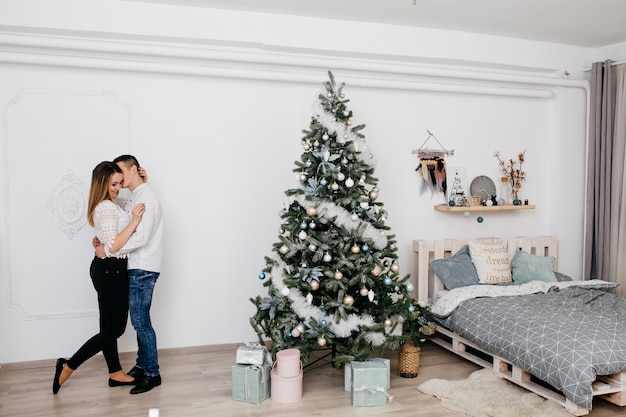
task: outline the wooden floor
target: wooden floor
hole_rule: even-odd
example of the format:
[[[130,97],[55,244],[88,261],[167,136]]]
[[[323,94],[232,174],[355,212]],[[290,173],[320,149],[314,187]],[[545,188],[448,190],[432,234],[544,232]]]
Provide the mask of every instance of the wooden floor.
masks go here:
[[[293,417],[316,416],[368,416],[391,415],[398,417],[418,416],[439,417],[463,416],[447,410],[434,398],[416,391],[417,385],[431,378],[462,379],[478,368],[473,364],[458,357],[438,346],[427,343],[422,348],[419,377],[410,379],[397,376],[397,365],[394,352],[390,352],[391,364],[391,388],[389,392],[395,398],[385,407],[352,407],[349,392],[344,391],[344,371],[327,364],[305,372],[303,381],[304,391],[302,400],[294,404],[278,404],[269,399],[258,405],[231,400],[231,367],[235,359],[236,345],[190,348],[160,351],[160,360],[163,385],[143,394],[129,395],[129,387],[108,388],[108,375],[101,355],[93,358],[76,371],[56,396],[50,393],[54,371],[54,360],[5,365],[0,370],[0,417],[61,416],[65,417],[106,416],[125,417],[148,416],[148,408],[160,408],[160,417],[288,416]],[[625,409],[597,399],[590,417],[624,416]],[[121,356],[127,369],[132,366],[134,355],[126,354]]]

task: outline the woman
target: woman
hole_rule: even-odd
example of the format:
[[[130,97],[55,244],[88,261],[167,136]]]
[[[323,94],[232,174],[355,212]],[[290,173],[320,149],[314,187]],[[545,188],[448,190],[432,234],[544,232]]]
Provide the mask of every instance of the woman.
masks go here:
[[[116,199],[122,186],[123,176],[121,169],[115,163],[106,161],[97,165],[93,171],[87,214],[89,224],[95,228],[96,236],[104,244],[106,256],[102,258],[94,257],[90,269],[90,275],[98,296],[100,332],[89,339],[69,360],[60,357],[56,363],[56,370],[53,382],[53,394],[57,394],[61,386],[80,365],[102,350],[109,371],[109,386],[134,385],[134,379],[123,371],[118,357],[117,340],[125,331],[128,314],[128,298],[129,284],[127,272],[127,256],[120,251],[137,227],[145,209],[144,204],[138,204],[132,208],[132,217],[116,204]]]

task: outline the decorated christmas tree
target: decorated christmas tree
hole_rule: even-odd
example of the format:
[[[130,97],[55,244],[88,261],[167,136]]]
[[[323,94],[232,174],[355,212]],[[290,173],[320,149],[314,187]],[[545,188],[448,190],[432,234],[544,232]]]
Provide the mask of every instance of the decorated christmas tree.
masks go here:
[[[332,349],[334,365],[339,366],[350,360],[364,360],[376,349],[396,349],[402,337],[402,322],[412,317],[419,308],[409,293],[414,289],[407,276],[401,277],[396,252],[398,247],[385,222],[387,214],[378,198],[380,193],[374,173],[376,161],[361,132],[365,125],[352,125],[353,112],[348,109],[342,83],[339,87],[331,72],[319,97],[319,114],[313,115],[301,141],[304,150],[294,169],[299,178],[299,187],[285,191],[288,200],[279,214],[281,221],[277,241],[273,246],[273,256],[265,258],[266,266],[259,275],[268,291],[268,296],[251,299],[258,311],[250,320],[262,343],[271,339],[271,353],[288,348],[298,348],[305,363],[315,350]]]

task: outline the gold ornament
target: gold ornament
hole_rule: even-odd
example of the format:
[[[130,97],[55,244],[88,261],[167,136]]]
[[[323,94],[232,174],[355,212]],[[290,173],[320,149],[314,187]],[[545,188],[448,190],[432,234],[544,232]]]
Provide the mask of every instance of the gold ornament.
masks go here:
[[[306,174],[302,173],[299,176],[299,181],[303,183],[306,182],[307,178]]]
[[[312,280],[310,283],[311,290],[316,291],[318,288],[319,290],[319,285],[320,285],[318,281],[316,280]]]
[[[355,300],[354,299],[351,295],[346,295],[343,300],[343,304],[348,305],[346,306],[351,306],[353,305]]]
[[[369,192],[369,198],[373,201],[375,201],[378,197],[378,193],[375,191],[373,190]]]
[[[351,251],[353,254],[357,254],[360,253],[360,247],[356,244],[351,247]]]
[[[350,119],[347,119],[346,121],[346,125],[349,126],[351,126],[352,123]]]
[[[369,291],[366,287],[362,287],[360,290],[360,295],[363,296],[367,296]]]
[[[319,339],[318,337],[317,344],[322,347],[326,345],[326,339],[324,337],[320,337]]]
[[[391,319],[386,319],[384,322],[384,326],[387,327],[391,327],[393,323]]]
[[[334,278],[337,280],[341,280],[343,277],[343,275],[341,271],[336,271],[334,274]]]
[[[392,272],[397,273],[399,270],[400,269],[398,264],[392,264],[390,268]]]
[[[308,206],[306,210],[307,215],[313,217],[311,216],[315,216],[317,213],[317,209],[313,206]]]

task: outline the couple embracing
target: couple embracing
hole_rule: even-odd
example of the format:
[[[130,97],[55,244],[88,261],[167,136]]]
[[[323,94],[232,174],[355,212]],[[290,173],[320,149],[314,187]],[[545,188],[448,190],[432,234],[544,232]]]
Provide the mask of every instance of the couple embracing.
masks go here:
[[[154,287],[161,271],[162,255],[162,222],[161,207],[156,196],[146,183],[145,173],[133,155],[122,155],[111,162],[107,161],[98,164],[93,171],[87,211],[88,222],[95,230],[94,245],[97,251],[90,267],[90,275],[98,296],[100,331],[84,343],[70,359],[59,358],[56,363],[52,394],[57,394],[60,388],[77,368],[87,360],[102,351],[109,373],[109,386],[135,385],[129,393],[136,394],[147,392],[161,384],[156,343],[156,336],[150,320],[150,310]],[[117,340],[125,331],[129,310],[132,324],[137,334],[138,350],[136,364],[128,373],[124,372],[119,360]],[[129,188],[131,196],[127,202],[117,198],[121,188]]]

